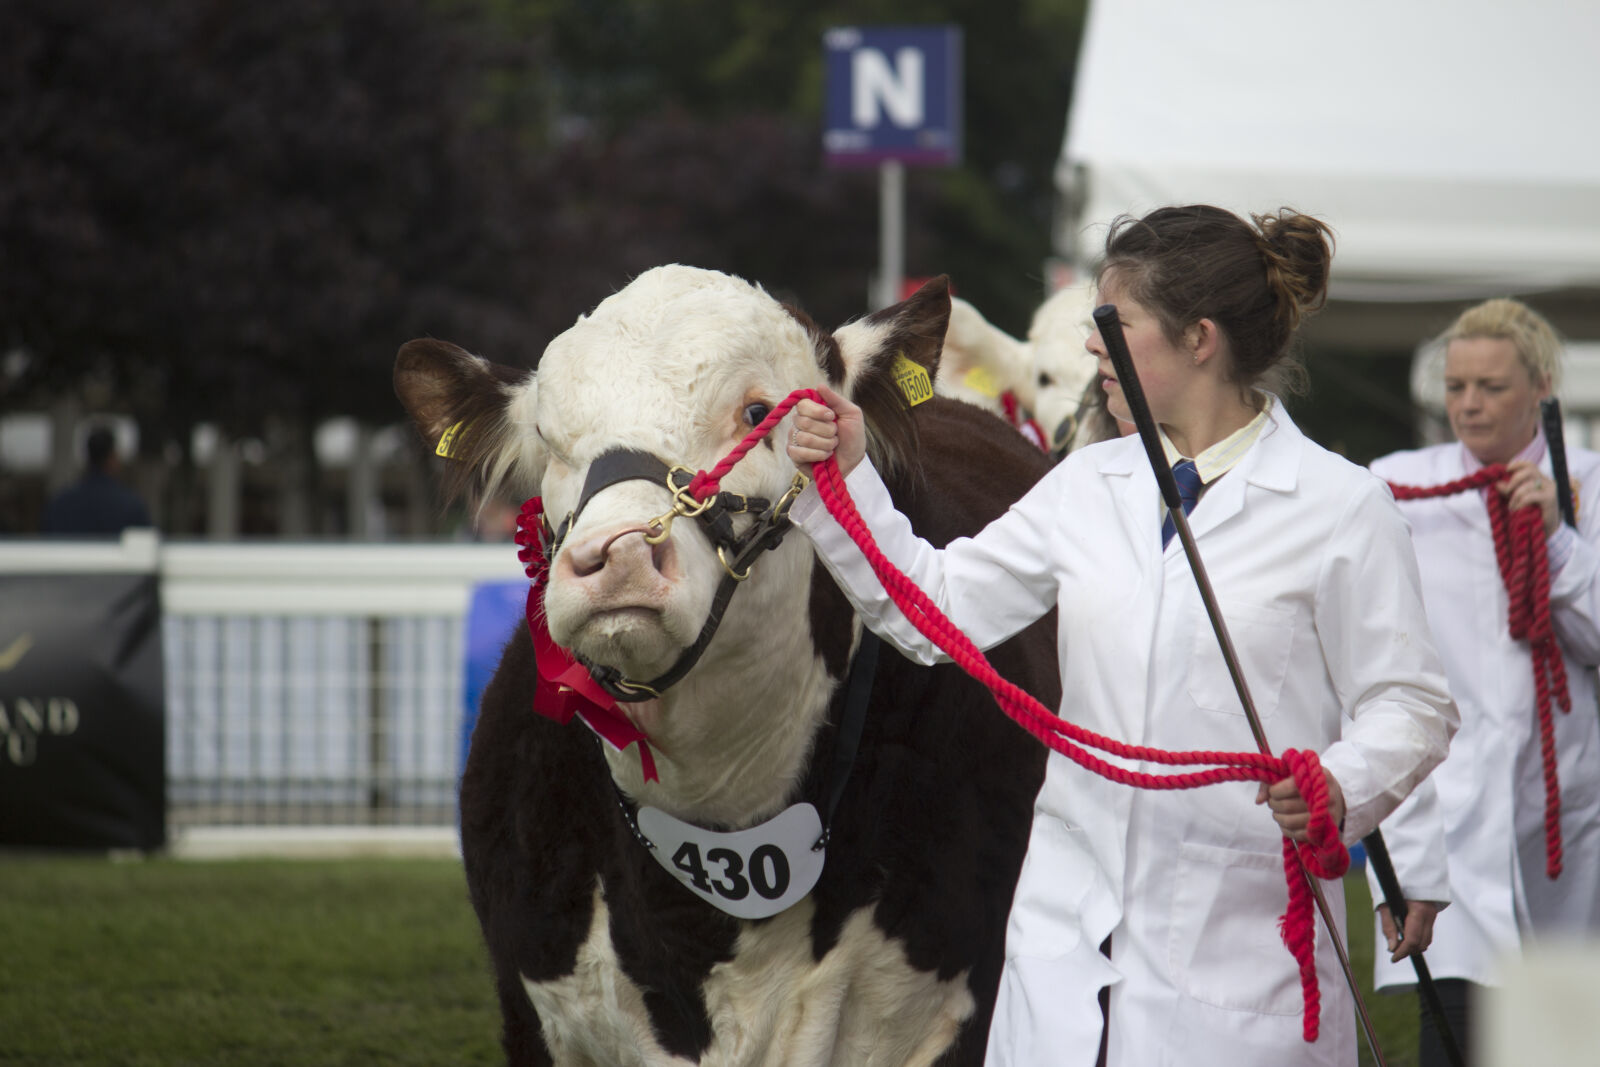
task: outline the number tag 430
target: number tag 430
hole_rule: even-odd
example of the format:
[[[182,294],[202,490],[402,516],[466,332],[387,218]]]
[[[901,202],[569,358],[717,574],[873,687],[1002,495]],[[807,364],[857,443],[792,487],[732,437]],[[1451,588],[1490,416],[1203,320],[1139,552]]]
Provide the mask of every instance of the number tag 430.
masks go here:
[[[639,829],[655,846],[650,855],[689,889],[720,910],[742,919],[768,918],[783,911],[808,894],[819,880],[825,861],[825,850],[812,850],[822,833],[821,819],[811,803],[795,804],[763,824],[735,832],[718,832],[694,826],[653,807],[641,807],[637,818]]]

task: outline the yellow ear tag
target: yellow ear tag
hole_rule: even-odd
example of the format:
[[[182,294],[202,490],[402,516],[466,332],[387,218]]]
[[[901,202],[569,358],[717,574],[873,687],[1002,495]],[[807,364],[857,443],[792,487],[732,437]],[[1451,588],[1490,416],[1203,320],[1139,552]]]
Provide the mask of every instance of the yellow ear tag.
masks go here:
[[[915,406],[933,397],[933,389],[930,375],[924,367],[911,360],[902,353],[897,353],[892,369],[895,382],[902,392],[909,406]]]
[[[456,423],[445,432],[437,444],[435,451],[436,455],[445,458],[454,458],[454,443],[464,424],[464,420]]]
[[[962,380],[966,387],[986,397],[993,398],[998,397],[1001,391],[998,382],[992,373],[985,367],[974,367],[966,372]]]

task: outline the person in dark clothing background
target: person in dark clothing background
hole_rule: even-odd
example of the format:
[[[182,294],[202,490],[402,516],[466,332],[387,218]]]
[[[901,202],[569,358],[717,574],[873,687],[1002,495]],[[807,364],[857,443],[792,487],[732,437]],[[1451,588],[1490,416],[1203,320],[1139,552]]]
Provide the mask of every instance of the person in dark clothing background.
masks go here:
[[[97,426],[89,434],[86,443],[87,471],[81,479],[52,498],[46,508],[42,528],[45,534],[117,535],[126,527],[148,527],[153,525],[148,511],[139,494],[116,479],[119,464],[114,433],[107,426]]]

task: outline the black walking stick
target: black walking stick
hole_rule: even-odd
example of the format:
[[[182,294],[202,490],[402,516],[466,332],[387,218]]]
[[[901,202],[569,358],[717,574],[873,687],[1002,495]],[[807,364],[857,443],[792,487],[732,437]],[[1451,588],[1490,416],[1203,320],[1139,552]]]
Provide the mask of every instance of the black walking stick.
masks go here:
[[[1113,364],[1119,384],[1139,432],[1159,488],[1175,526],[1235,688],[1260,752],[1273,755],[1250,693],[1183,508],[1179,492],[1130,355],[1115,305],[1098,306],[1092,315]],[[1301,872],[1311,891],[1338,958],[1377,1066],[1386,1067],[1372,1022],[1319,881],[1301,863]]]
[[[1563,521],[1576,529],[1576,512],[1568,469],[1564,440],[1564,430],[1559,399],[1552,396],[1540,401],[1541,417],[1551,460],[1552,475],[1557,491],[1557,501]]]
[[[1438,989],[1420,949],[1409,956],[1418,981],[1419,994],[1439,1037],[1444,1050],[1453,1067],[1464,1067],[1464,1057],[1445,1013]],[[1381,832],[1376,829],[1363,839],[1363,844],[1398,932],[1403,939],[1407,908],[1402,890]]]

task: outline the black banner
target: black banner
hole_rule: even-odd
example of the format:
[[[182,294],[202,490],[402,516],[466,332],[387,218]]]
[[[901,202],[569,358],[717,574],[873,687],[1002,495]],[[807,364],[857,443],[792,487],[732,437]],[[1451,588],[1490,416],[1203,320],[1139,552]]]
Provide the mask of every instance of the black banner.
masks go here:
[[[0,575],[0,846],[156,849],[166,842],[164,685],[158,581],[154,574]]]

